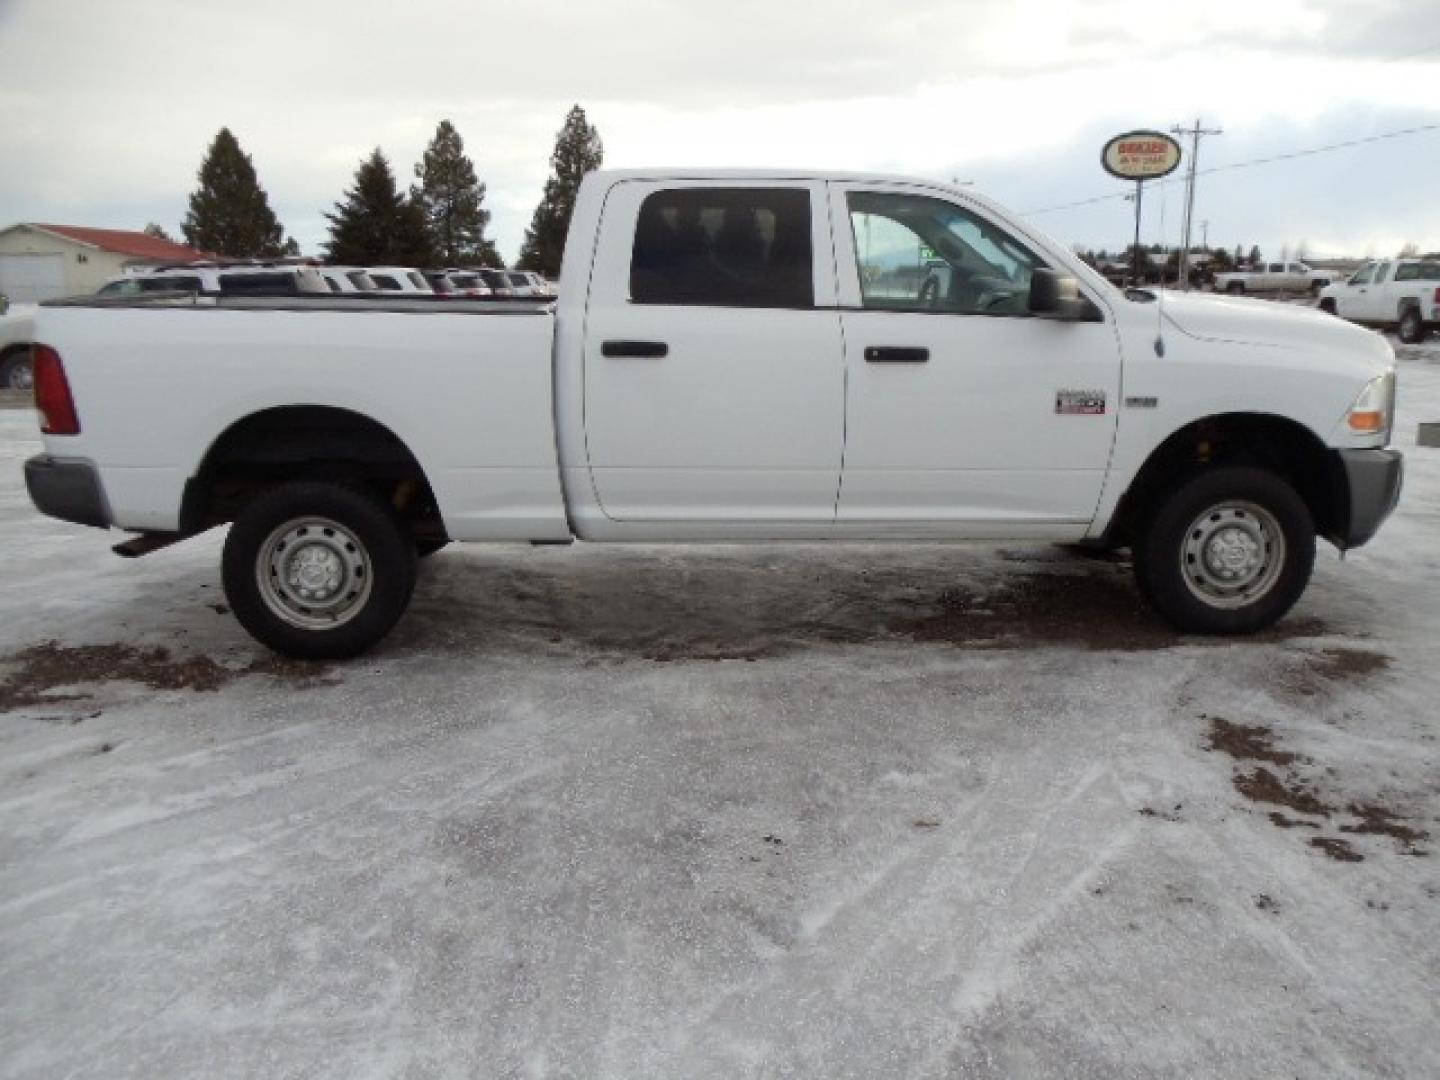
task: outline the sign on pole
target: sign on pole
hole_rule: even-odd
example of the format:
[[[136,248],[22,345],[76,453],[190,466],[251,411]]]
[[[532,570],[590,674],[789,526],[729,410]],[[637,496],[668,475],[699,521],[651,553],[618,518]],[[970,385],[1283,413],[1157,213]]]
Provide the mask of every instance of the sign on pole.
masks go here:
[[[1140,232],[1143,186],[1144,180],[1161,178],[1173,172],[1180,164],[1182,153],[1178,142],[1165,133],[1149,130],[1138,130],[1117,135],[1106,143],[1102,150],[1101,161],[1106,171],[1119,178],[1134,181],[1136,185],[1135,202],[1136,206],[1135,237],[1132,249],[1132,284],[1140,285]]]

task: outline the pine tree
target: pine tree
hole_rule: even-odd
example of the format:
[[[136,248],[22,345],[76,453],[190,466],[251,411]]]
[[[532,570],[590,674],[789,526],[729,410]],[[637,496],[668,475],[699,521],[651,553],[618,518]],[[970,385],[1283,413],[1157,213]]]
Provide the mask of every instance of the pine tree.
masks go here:
[[[172,243],[176,242],[163,226],[153,221],[146,224],[143,230],[145,235]]]
[[[209,148],[198,172],[199,187],[190,197],[188,210],[182,228],[186,243],[201,250],[235,258],[272,257],[281,253],[283,230],[268,201],[268,196],[259,183],[253,163],[228,128],[222,127]]]
[[[1248,262],[1252,265],[1258,265],[1263,261],[1261,249],[1257,245],[1251,247],[1248,257]]]
[[[388,161],[381,149],[377,149],[358,166],[352,187],[345,192],[343,201],[336,204],[334,213],[324,214],[330,224],[330,238],[326,246],[328,261],[335,264],[424,266],[433,262],[433,253],[423,211],[419,205],[400,194]]]
[[[421,183],[411,187],[410,199],[422,209],[436,255],[444,266],[482,265],[495,267],[502,264],[492,242],[483,235],[492,214],[482,208],[487,187],[478,180],[472,161],[465,155],[463,141],[450,120],[442,120],[414,173]]]
[[[580,183],[586,173],[599,169],[603,160],[603,146],[597,129],[588,123],[583,109],[577,104],[571,109],[557,138],[551,161],[551,174],[546,183],[542,200],[535,210],[530,226],[527,230],[517,266],[521,269],[538,271],[552,279],[559,274],[566,237]]]

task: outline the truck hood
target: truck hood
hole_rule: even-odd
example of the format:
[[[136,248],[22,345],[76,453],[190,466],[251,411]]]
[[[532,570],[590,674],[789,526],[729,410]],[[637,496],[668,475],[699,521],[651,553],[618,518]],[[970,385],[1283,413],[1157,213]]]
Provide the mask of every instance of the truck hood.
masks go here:
[[[1357,352],[1368,355],[1390,354],[1390,350],[1380,335],[1310,307],[1274,301],[1214,294],[1173,292],[1166,290],[1160,300],[1166,321],[1184,334],[1199,340],[1302,349],[1311,348]]]

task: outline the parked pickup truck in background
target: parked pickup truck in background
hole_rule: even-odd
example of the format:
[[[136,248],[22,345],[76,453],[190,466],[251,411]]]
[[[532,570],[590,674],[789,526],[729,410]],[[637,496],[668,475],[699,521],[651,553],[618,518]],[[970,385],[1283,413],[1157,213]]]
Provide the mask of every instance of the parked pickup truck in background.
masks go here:
[[[964,187],[868,175],[685,171],[591,173],[581,187],[565,252],[558,302],[394,298],[83,298],[44,305],[37,314],[36,391],[46,451],[25,465],[35,506],[61,519],[137,533],[116,550],[134,556],[229,522],[221,572],[232,610],[257,640],[292,657],[354,656],[383,637],[403,613],[415,584],[416,560],[452,541],[1057,541],[1132,548],[1140,590],[1178,628],[1205,633],[1248,633],[1276,621],[1300,598],[1311,572],[1317,534],[1344,549],[1367,542],[1398,500],[1403,462],[1389,444],[1395,388],[1394,352],[1382,337],[1309,309],[1204,295],[1170,296],[1113,288],[1063,246]]]
[[[1385,329],[1394,328],[1403,342],[1412,344],[1421,342],[1428,332],[1440,325],[1440,258],[1405,258],[1367,262],[1347,280],[1330,285],[1321,292],[1319,306],[1323,310],[1353,322]]]
[[[1233,294],[1273,292],[1310,293],[1317,294],[1332,280],[1327,272],[1313,269],[1301,262],[1275,262],[1249,270],[1236,271],[1215,274],[1214,290]]]

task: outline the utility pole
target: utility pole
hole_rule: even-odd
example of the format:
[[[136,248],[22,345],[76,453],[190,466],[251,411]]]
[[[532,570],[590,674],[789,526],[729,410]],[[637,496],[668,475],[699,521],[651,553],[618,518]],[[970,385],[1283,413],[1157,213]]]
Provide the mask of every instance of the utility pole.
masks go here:
[[[1182,229],[1182,247],[1178,262],[1179,287],[1183,290],[1189,290],[1188,267],[1199,144],[1203,136],[1223,133],[1222,129],[1202,129],[1200,118],[1197,117],[1193,128],[1185,128],[1178,125],[1171,129],[1172,133],[1181,136],[1189,135],[1191,139],[1191,149],[1189,157],[1189,165],[1186,175],[1186,199]]]

